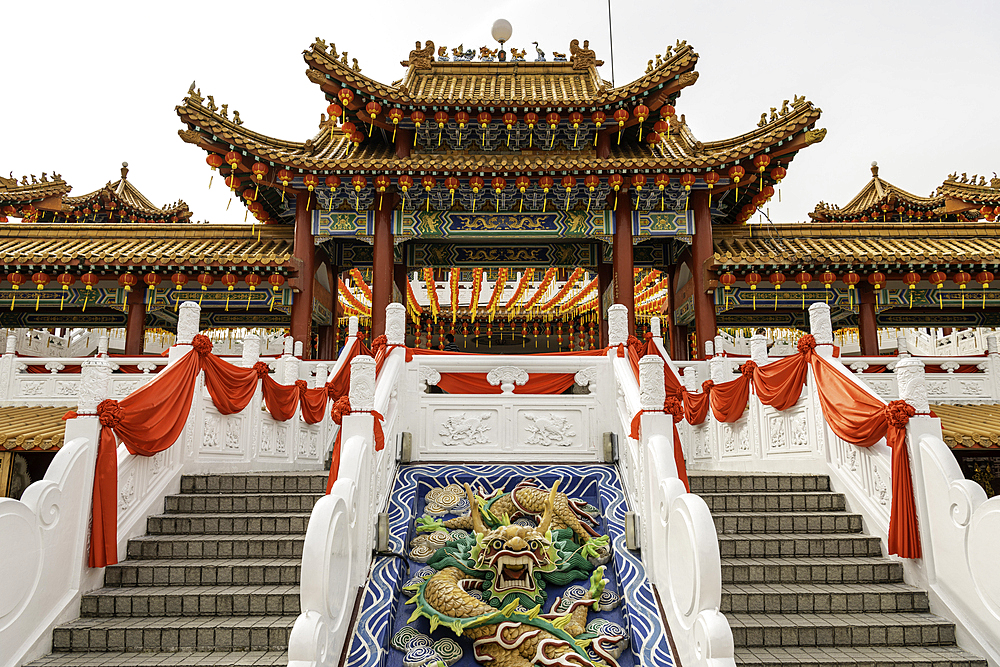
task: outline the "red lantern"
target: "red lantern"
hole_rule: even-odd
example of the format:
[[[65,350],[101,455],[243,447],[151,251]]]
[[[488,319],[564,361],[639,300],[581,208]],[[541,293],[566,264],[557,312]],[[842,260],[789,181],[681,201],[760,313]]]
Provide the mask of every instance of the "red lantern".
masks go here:
[[[751,272],[744,277],[744,281],[749,284],[752,294],[752,300],[754,311],[756,307],[756,293],[757,287],[762,280],[762,277],[759,273]]]
[[[877,271],[867,276],[867,281],[872,285],[875,290],[879,290],[885,285],[887,278],[885,274]]]
[[[613,116],[614,120],[618,122],[619,130],[618,138],[616,143],[620,144],[620,140],[625,123],[629,118],[629,114],[628,111],[622,108],[617,109]]]
[[[339,104],[331,103],[327,108],[327,112],[331,120],[338,118],[343,114],[343,109]]]
[[[476,208],[477,198],[475,197],[485,185],[484,180],[478,176],[474,176],[469,179],[469,185],[473,192],[472,205],[472,211],[474,214]]]
[[[994,273],[984,270],[976,274],[976,281],[980,283],[983,289],[982,296],[982,307],[985,308],[986,293],[985,290],[989,288],[989,284],[994,280]]]
[[[197,278],[197,280],[201,286],[201,291],[207,291],[209,287],[214,284],[215,279],[211,274],[205,273],[200,273]]]
[[[939,271],[935,271],[928,278],[931,283],[938,289],[942,288],[943,284],[947,279],[947,275],[943,272]]]
[[[224,180],[225,184],[233,191],[234,191],[241,186],[241,180],[234,175],[229,175]]]
[[[138,282],[138,278],[134,274],[128,273],[124,273],[118,277],[118,284],[123,288],[125,292],[129,292]]]
[[[251,166],[251,171],[256,180],[258,184],[263,180],[263,177],[269,172],[267,165],[260,162],[256,162]]]
[[[798,273],[795,277],[795,281],[799,284],[801,289],[803,292],[808,289],[808,285],[813,279],[812,275],[807,272],[803,272]],[[803,293],[802,298],[802,307],[805,308],[805,297]]]
[[[696,181],[696,176],[691,173],[683,173],[680,178],[680,184],[684,187],[685,191],[689,192]]]
[[[352,91],[346,88],[342,88],[338,93],[337,97],[344,106],[345,107],[349,107],[354,99],[354,95]]]
[[[150,272],[151,273],[147,273],[143,276],[143,280],[146,285],[155,289],[162,281],[161,277],[158,274]]]
[[[523,211],[524,199],[524,195],[528,187],[530,187],[530,178],[522,175],[517,177],[515,180],[515,187],[522,196],[519,205],[519,211]]]
[[[753,164],[757,169],[760,175],[761,183],[761,188],[763,188],[763,175],[765,170],[770,163],[770,157],[765,154],[759,154],[753,160]]]
[[[831,289],[832,283],[836,281],[837,275],[829,271],[825,271],[818,276],[819,281],[823,284],[825,292],[825,303],[829,303],[829,290]]]
[[[469,121],[470,117],[468,113],[464,111],[457,111],[455,117],[460,129],[463,129]]]
[[[357,127],[353,122],[347,121],[341,126],[341,130],[344,134],[350,138],[357,132]]]
[[[958,285],[960,290],[963,290],[961,299],[962,303],[962,307],[964,310],[965,300],[965,292],[967,284],[973,279],[968,272],[960,271],[953,276],[953,281]]]
[[[669,120],[671,118],[675,116],[675,108],[669,104],[665,104],[661,106],[659,111],[661,118]]]
[[[727,272],[719,277],[720,283],[724,286],[725,302],[725,306],[728,310],[729,304],[730,292],[737,279],[733,273]]]
[[[76,279],[74,275],[69,273],[62,273],[57,276],[56,280],[61,286],[63,291],[68,291],[70,286],[74,283]]]
[[[371,136],[375,121],[382,110],[381,104],[374,100],[368,103],[367,102],[365,109],[372,122],[369,129],[369,136]]]
[[[566,191],[566,205],[565,210],[569,209],[572,190],[576,185],[576,178],[570,175],[566,175],[561,180],[560,186]]]
[[[405,195],[408,191],[414,184],[414,179],[409,175],[404,174],[398,177],[397,181],[400,191]],[[405,210],[405,204],[406,198],[402,197],[404,210]]]
[[[267,278],[272,290],[272,297],[270,301],[269,310],[273,310],[273,306],[277,296],[278,291],[281,289],[285,282],[285,277],[280,274],[274,273]]]
[[[223,157],[215,153],[209,153],[206,159],[207,164],[211,167],[212,171],[215,172],[218,167],[221,167],[224,162]],[[214,172],[210,178],[210,187],[214,178]]]
[[[491,186],[496,195],[496,209],[499,213],[499,208],[502,197],[502,193],[506,186],[505,179],[499,176],[492,178]]]
[[[921,278],[920,274],[910,271],[903,276],[903,282],[908,286],[909,302],[909,307],[912,308],[913,292],[915,290],[915,286],[920,282]]]
[[[256,287],[261,284],[261,277],[254,273],[250,273],[244,276],[244,281],[248,286],[251,292],[255,291]]]
[[[539,180],[539,185],[543,190],[544,195],[543,200],[543,212],[545,212],[547,207],[547,195],[550,190],[554,184],[554,179],[549,176],[542,176]]]
[[[633,112],[634,116],[639,120],[639,140],[642,141],[642,124],[649,115],[649,107],[641,103],[636,106]]]
[[[416,110],[411,113],[410,118],[411,122],[413,122],[416,129],[414,133],[414,146],[418,145],[417,144],[417,137],[421,126],[426,119],[426,115],[422,111]]]
[[[713,186],[718,183],[721,178],[717,172],[709,171],[702,176],[702,179],[706,184],[709,190],[709,206],[711,206],[711,201]]]
[[[595,147],[597,143],[597,137],[600,130],[603,124],[606,120],[606,114],[602,111],[596,111],[592,113],[591,119],[594,123],[596,127],[594,142]]]
[[[770,172],[770,176],[776,183],[780,183],[782,179],[786,176],[787,172],[785,168],[779,165],[773,168]]]
[[[455,193],[459,187],[459,181],[457,177],[453,176],[450,176],[445,179],[444,186],[448,189],[451,196],[451,205],[454,205],[454,199]]]
[[[178,272],[171,275],[170,279],[176,290],[180,290],[184,288],[188,281],[188,276],[183,273]]]
[[[449,117],[447,113],[443,111],[435,112],[434,119],[438,126],[439,130],[439,139],[438,146],[442,145],[441,144],[441,140],[443,129],[447,123],[449,119]]]
[[[780,272],[776,272],[769,275],[769,282],[771,283],[775,290],[780,290],[782,284],[786,281],[786,276]]]
[[[735,184],[739,184],[740,180],[745,174],[745,170],[741,165],[735,165],[729,168],[728,173],[730,178]]]
[[[393,130],[392,141],[394,142],[397,127],[401,120],[403,119],[404,115],[402,110],[398,108],[391,108],[387,114],[387,118],[392,122],[393,126]]]
[[[81,281],[85,286],[87,292],[92,291],[95,285],[97,285],[100,279],[97,275],[91,272],[87,272],[81,276]]]
[[[306,174],[303,178],[303,183],[307,188],[309,192],[313,192],[319,183],[319,179],[317,175],[309,173],[311,174]]]
[[[636,190],[640,192],[645,185],[647,179],[645,175],[641,174],[634,174],[631,178],[631,184]]]
[[[328,210],[332,210],[333,203],[335,198],[335,192],[341,185],[341,180],[339,176],[333,175],[325,177],[325,185],[330,189],[329,198]]]
[[[51,281],[49,275],[43,272],[37,272],[32,275],[31,279],[36,285],[36,289],[40,291],[44,289],[46,285]],[[36,311],[38,307],[38,302],[36,298]]]

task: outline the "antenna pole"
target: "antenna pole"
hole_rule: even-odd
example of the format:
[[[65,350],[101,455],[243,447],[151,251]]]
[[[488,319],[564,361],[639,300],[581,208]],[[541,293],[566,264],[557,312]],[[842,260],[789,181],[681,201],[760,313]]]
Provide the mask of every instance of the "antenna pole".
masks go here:
[[[613,87],[615,78],[614,73],[614,65],[613,42],[612,16],[611,11],[611,0],[608,0],[609,29],[610,55],[611,73],[612,85]]]

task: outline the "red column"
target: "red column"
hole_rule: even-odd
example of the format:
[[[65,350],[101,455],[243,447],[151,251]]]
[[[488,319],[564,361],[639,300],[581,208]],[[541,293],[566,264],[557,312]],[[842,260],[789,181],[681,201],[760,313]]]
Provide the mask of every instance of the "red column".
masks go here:
[[[704,356],[705,342],[714,339],[717,333],[714,295],[706,293],[708,286],[706,271],[707,265],[714,255],[711,213],[708,201],[708,191],[699,190],[692,193],[690,197],[690,204],[694,211],[695,231],[693,242],[691,267],[693,286],[693,301],[699,357]]]
[[[385,311],[392,298],[392,288],[394,273],[393,236],[391,228],[391,221],[396,199],[394,196],[385,196],[381,209],[375,212],[374,246],[373,251],[372,319],[372,339],[385,333]]]
[[[610,147],[611,143],[610,138],[610,134],[606,132],[599,133],[597,139],[596,152],[598,159],[606,159],[610,157]]]
[[[606,318],[606,314],[603,309],[603,296],[614,280],[613,265],[604,262],[599,257],[597,270],[598,276],[598,313],[601,315],[600,320],[600,345],[602,348],[608,346],[608,323]],[[599,246],[599,252],[603,249]]]
[[[629,334],[635,334],[634,280],[631,197],[626,189],[623,188],[611,196],[618,200],[614,210],[615,224],[613,242],[613,262],[615,286],[614,291],[614,303],[624,305],[628,309],[629,319]]]
[[[397,129],[394,144],[395,155],[399,159],[405,159],[410,157],[410,153],[413,142],[413,132],[410,130]]]
[[[331,325],[326,325],[319,327],[318,338],[318,346],[317,359],[331,360],[336,357],[338,347],[336,337],[339,314],[338,282],[339,274],[339,267],[333,266],[328,257],[327,266],[327,275],[332,295],[332,308]]]
[[[672,359],[676,360],[680,359],[678,347],[676,339],[676,328],[674,318],[674,311],[676,307],[676,295],[674,291],[675,280],[677,265],[665,271],[667,281],[667,300],[665,316],[661,318],[661,336],[663,337],[667,351]]]
[[[857,285],[859,304],[859,314],[858,321],[861,356],[879,356],[878,330],[876,319],[876,305],[875,294],[872,286],[863,281]]]
[[[146,287],[145,283],[138,283],[127,295],[126,302],[128,306],[126,329],[126,336],[124,353],[129,356],[138,356],[143,354],[144,348],[144,326],[146,314],[145,300],[146,296]]]
[[[302,342],[304,360],[311,358],[312,336],[313,285],[315,270],[315,246],[311,225],[311,211],[307,211],[307,192],[296,192],[296,209],[293,253],[298,269],[296,284],[298,292],[294,293],[291,311],[291,335],[294,340]]]

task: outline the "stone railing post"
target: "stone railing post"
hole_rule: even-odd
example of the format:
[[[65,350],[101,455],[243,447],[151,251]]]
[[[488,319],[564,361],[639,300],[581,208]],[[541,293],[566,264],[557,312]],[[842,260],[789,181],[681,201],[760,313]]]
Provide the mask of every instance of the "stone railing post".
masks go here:
[[[283,356],[289,356],[294,354],[294,339],[290,336],[286,336],[283,340]]]
[[[830,312],[830,307],[824,303],[817,302],[812,304],[809,308],[810,331],[815,339],[817,345],[816,352],[825,358],[833,358],[833,335],[832,322]]]
[[[925,374],[924,363],[918,359],[910,357],[899,360],[896,364],[895,373],[900,399],[905,401],[915,409],[917,414],[926,415],[930,412]]]
[[[724,338],[720,335],[714,336],[714,351],[715,355],[722,355],[724,352]],[[706,346],[706,357],[708,354]]]
[[[109,339],[106,330],[99,337],[98,345],[97,356],[107,356],[109,348]]]
[[[303,341],[294,341],[293,354],[294,357],[301,359],[303,352]]]
[[[907,357],[911,356],[906,338],[902,335],[897,335],[897,355],[900,357]]]
[[[663,410],[665,398],[664,375],[665,370],[663,361],[658,355],[646,355],[639,359],[639,389],[640,407],[644,410]]]
[[[326,385],[328,377],[328,365],[325,363],[318,363],[315,370],[314,388],[320,388]]]
[[[6,345],[5,352],[0,359],[0,400],[8,400],[12,394],[12,388],[14,384],[16,357],[15,353],[17,336],[14,330],[9,330],[6,339]]]
[[[357,336],[359,328],[359,318],[356,316],[352,316],[349,318],[348,335],[349,337],[353,337]]]
[[[186,301],[180,304],[177,325],[177,336],[175,345],[171,347],[168,353],[168,364],[174,363],[188,352],[194,337],[199,333],[200,323],[200,306],[196,302]]]
[[[623,304],[615,304],[609,307],[608,316],[608,326],[609,346],[615,346],[626,343],[628,338],[628,310]]]
[[[249,334],[244,338],[241,359],[241,366],[244,368],[251,368],[260,359],[261,340],[259,336],[255,334]]]
[[[353,411],[369,411],[374,409],[375,387],[375,358],[365,355],[359,355],[351,359],[349,399]]]
[[[730,362],[727,357],[717,354],[709,359],[710,377],[715,384],[719,384],[734,379],[730,371]]]
[[[682,369],[682,379],[683,385],[689,392],[694,393],[698,391],[698,373],[696,368],[690,366]]]
[[[390,303],[386,308],[385,333],[388,345],[405,345],[406,323],[405,305],[398,303]]]
[[[762,366],[768,363],[767,341],[765,336],[760,334],[753,334],[750,339],[750,357],[758,366]]]
[[[715,355],[715,350],[713,341],[709,340],[710,341],[705,341],[704,346],[705,358],[711,358]]]
[[[659,317],[652,317],[650,320],[650,329],[651,333],[654,338],[662,338],[661,329],[661,321]]]
[[[987,367],[989,375],[989,384],[992,394],[991,398],[996,402],[1000,401],[1000,347],[998,347],[998,339],[996,333],[992,333],[987,335],[985,340],[987,353]]]

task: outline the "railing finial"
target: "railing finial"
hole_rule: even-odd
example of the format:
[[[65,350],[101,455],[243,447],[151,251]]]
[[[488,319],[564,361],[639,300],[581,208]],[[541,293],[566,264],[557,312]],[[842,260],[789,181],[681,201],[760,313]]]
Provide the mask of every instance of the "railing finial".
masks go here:
[[[390,303],[386,308],[386,315],[385,332],[388,345],[405,345],[405,305],[398,303]]]
[[[750,357],[758,366],[762,366],[768,364],[768,358],[767,341],[765,336],[761,334],[753,334],[750,339]]]
[[[897,380],[899,397],[913,407],[918,414],[926,414],[930,411],[924,363],[918,359],[908,357],[899,360],[896,364],[894,372]]]
[[[817,345],[832,345],[834,341],[831,317],[830,313],[831,309],[826,303],[816,302],[809,307],[810,332],[814,337]]]
[[[370,410],[374,409],[375,387],[375,361],[373,357],[366,355],[357,355],[351,361],[349,399],[352,410]]]
[[[199,334],[200,320],[200,313],[201,309],[197,302],[191,301],[185,301],[180,305],[177,323],[177,336],[176,343],[179,345],[190,345],[195,335]]]
[[[645,355],[639,361],[639,383],[640,405],[643,410],[662,410],[665,402],[664,369],[663,360],[657,355]]]
[[[615,304],[609,307],[608,316],[608,327],[609,345],[614,346],[627,343],[628,337],[628,311],[625,305],[619,304]]]

